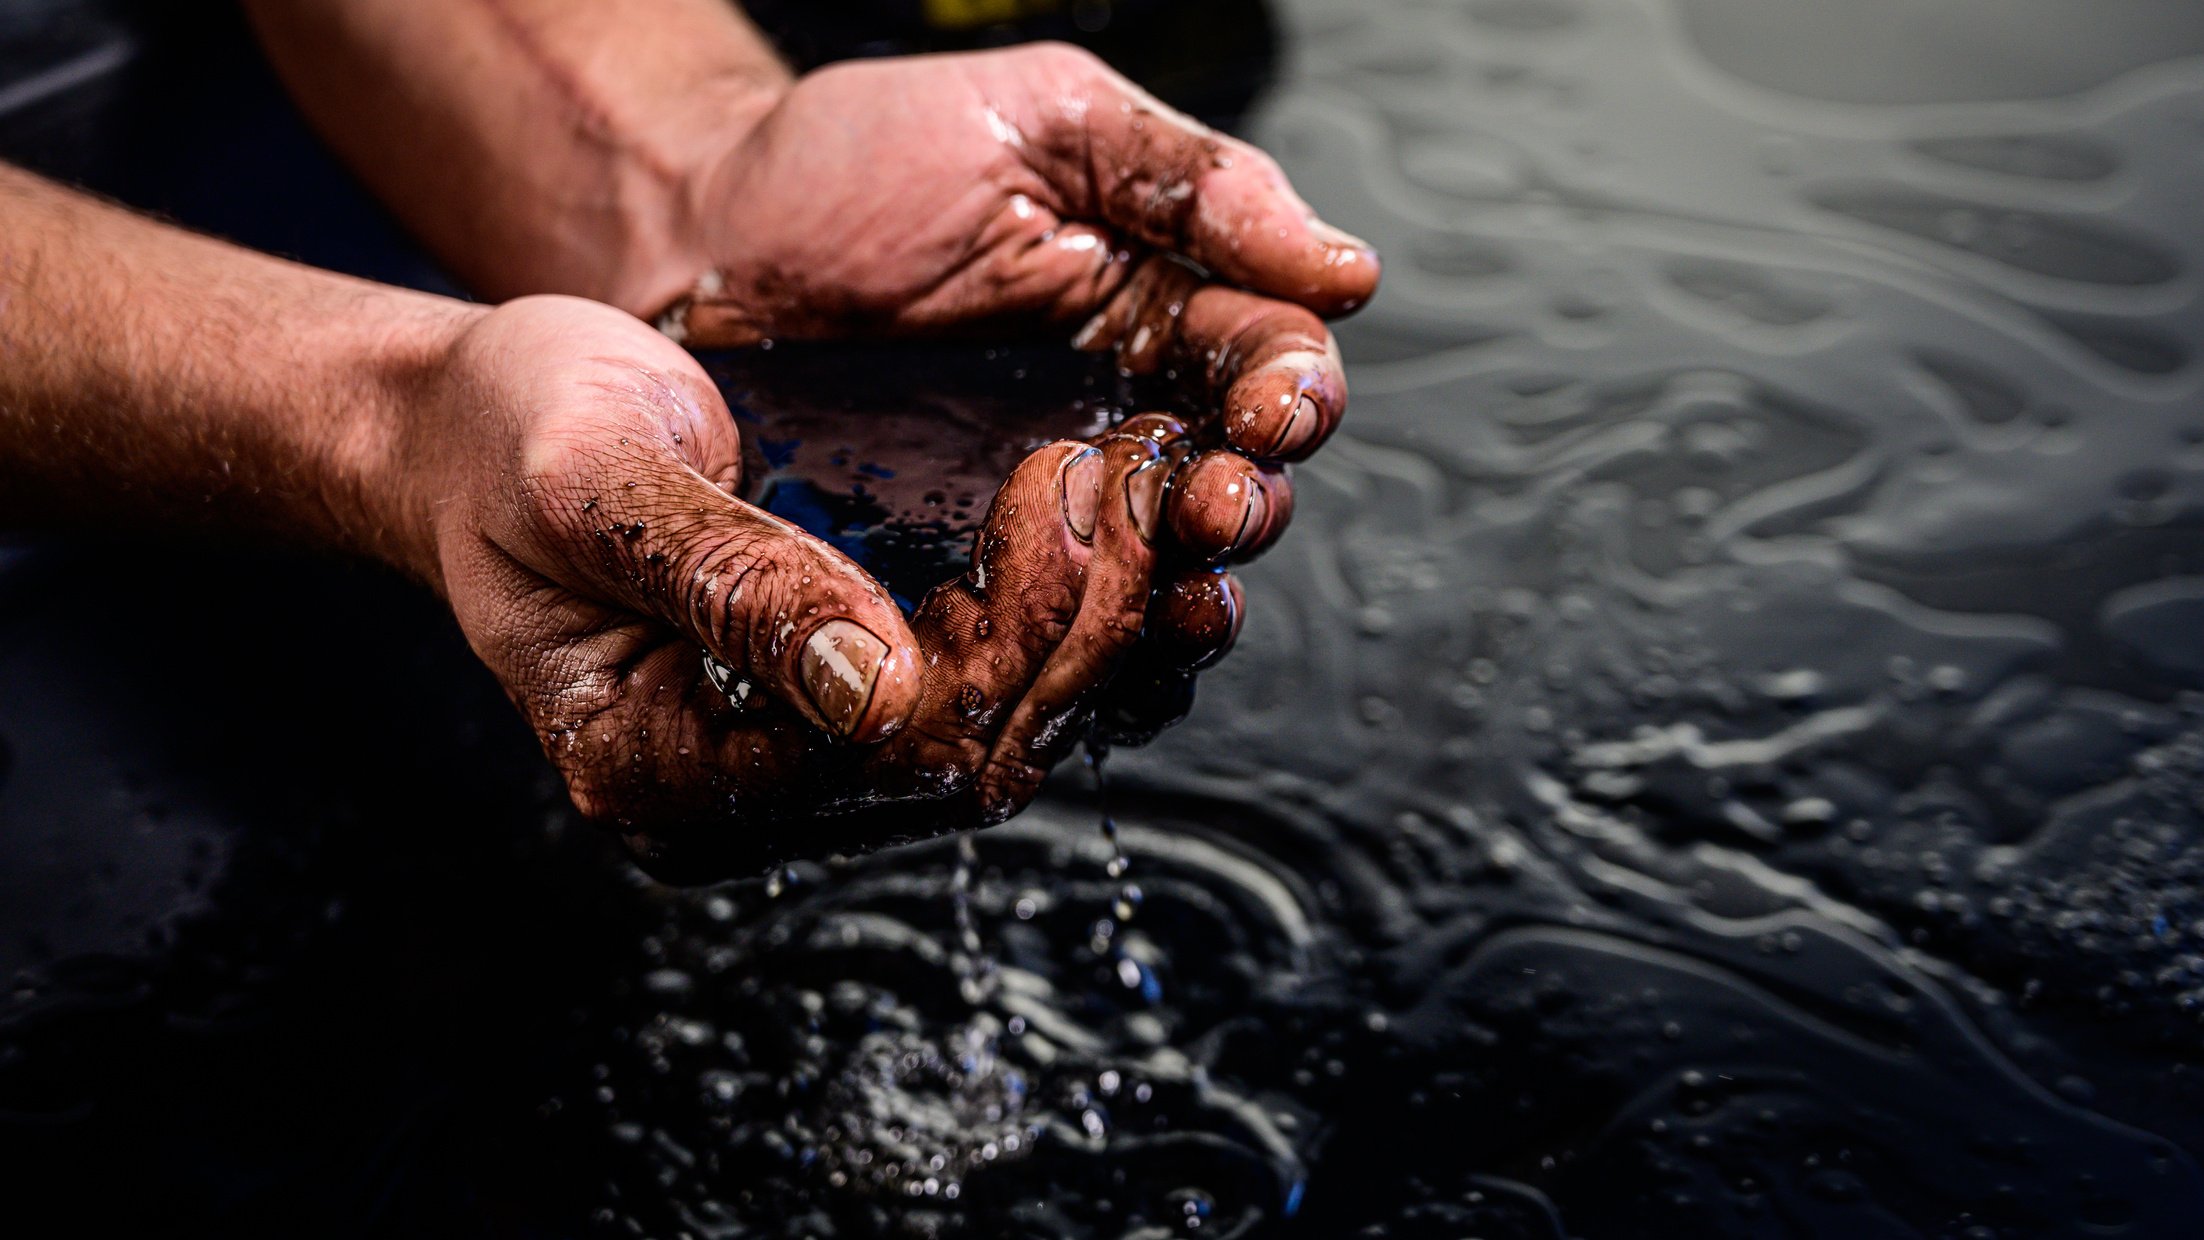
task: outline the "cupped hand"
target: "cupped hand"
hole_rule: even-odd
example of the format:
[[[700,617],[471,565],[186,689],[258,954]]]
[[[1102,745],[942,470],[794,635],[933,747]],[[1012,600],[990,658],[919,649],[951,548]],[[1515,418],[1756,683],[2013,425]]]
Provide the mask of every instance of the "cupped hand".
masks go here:
[[[530,723],[583,813],[620,831],[654,873],[691,881],[1003,819],[1029,801],[1046,771],[1076,743],[1099,694],[1149,623],[1165,477],[1180,461],[1166,447],[1183,430],[1168,418],[1140,418],[1093,444],[1053,443],[1026,458],[996,497],[966,576],[933,592],[907,623],[884,590],[827,544],[738,499],[742,455],[737,429],[709,380],[688,354],[628,315],[577,299],[529,297],[473,318],[426,381],[405,434],[399,520],[418,527],[419,571],[441,586],[470,642]],[[1186,667],[1215,656],[1236,628],[1238,595],[1221,576],[1192,574],[1163,645]]]
[[[1216,414],[1195,433],[1232,450],[1173,487],[1168,521],[1198,558],[1244,560],[1276,536],[1292,498],[1282,463],[1307,457],[1338,424],[1347,394],[1337,349],[1321,318],[1354,310],[1374,292],[1379,263],[1369,246],[1317,220],[1266,154],[1176,113],[1080,49],[1044,43],[987,53],[866,60],[833,65],[800,78],[695,181],[686,210],[709,270],[661,319],[671,334],[695,346],[741,345],[762,339],[1017,333],[1051,326],[1085,349],[1110,350],[1131,373],[1172,372]]]

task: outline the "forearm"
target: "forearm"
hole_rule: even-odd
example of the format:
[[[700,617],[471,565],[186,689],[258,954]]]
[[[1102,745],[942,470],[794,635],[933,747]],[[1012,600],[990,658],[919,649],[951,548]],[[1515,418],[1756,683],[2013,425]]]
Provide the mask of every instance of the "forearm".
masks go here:
[[[299,102],[338,151],[463,281],[491,299],[533,292],[565,292],[605,301],[638,314],[652,314],[686,291],[708,262],[692,243],[696,175],[786,87],[787,70],[728,0],[246,0],[262,41]]]
[[[0,164],[0,527],[9,530],[160,530],[183,524],[224,527],[372,555],[427,577],[435,573],[420,522],[407,510],[398,484],[406,399],[458,328],[481,311],[453,302],[333,275],[169,228]]]

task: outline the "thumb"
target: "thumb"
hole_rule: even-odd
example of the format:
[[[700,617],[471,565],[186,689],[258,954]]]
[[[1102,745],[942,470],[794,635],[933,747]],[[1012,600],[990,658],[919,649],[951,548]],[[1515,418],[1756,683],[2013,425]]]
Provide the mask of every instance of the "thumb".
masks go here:
[[[1059,48],[1061,80],[1087,87],[1084,97],[1051,82],[1049,100],[1081,99],[1077,108],[1055,103],[1043,110],[1045,129],[1060,140],[1037,144],[1032,158],[1065,200],[1054,205],[1073,217],[1093,217],[1147,245],[1188,258],[1226,282],[1301,305],[1327,318],[1347,313],[1369,301],[1379,280],[1380,260],[1371,245],[1318,219],[1271,157],[1247,143],[1210,129],[1174,110],[1088,54]]]
[[[823,541],[749,505],[729,501],[738,511],[693,547],[669,556],[677,571],[664,600],[671,620],[691,634],[717,666],[707,665],[716,683],[736,697],[743,681],[780,699],[833,736],[859,743],[874,743],[896,732],[914,712],[923,686],[917,647],[897,606],[867,574]]]
[[[752,505],[736,500],[686,464],[661,460],[657,470],[622,469],[623,480],[582,505],[594,582],[629,609],[655,617],[685,634],[721,665],[713,679],[733,689],[736,680],[778,699],[833,736],[864,744],[881,740],[903,725],[917,705],[922,680],[917,646],[897,606],[877,582],[824,541]]]

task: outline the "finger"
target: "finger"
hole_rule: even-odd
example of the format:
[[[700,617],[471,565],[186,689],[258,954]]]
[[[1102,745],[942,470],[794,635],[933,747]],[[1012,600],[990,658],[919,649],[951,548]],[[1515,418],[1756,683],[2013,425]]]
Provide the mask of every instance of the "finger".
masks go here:
[[[1165,517],[1179,548],[1202,560],[1218,563],[1249,560],[1273,544],[1291,519],[1294,497],[1289,467],[1257,465],[1230,451],[1195,452],[1184,423],[1169,414],[1145,413],[1125,420],[1112,433],[1137,435],[1157,444],[1169,466],[1171,480],[1165,496]]]
[[[1212,563],[1248,562],[1270,547],[1290,522],[1295,497],[1286,466],[1260,466],[1234,451],[1219,449],[1198,453],[1179,467],[1173,479],[1169,518],[1177,544],[1195,557]]]
[[[1226,655],[1238,637],[1244,613],[1244,593],[1233,575],[1216,567],[1180,571],[1156,586],[1148,608],[1148,623],[1142,641],[1144,653],[1166,666],[1188,671],[1209,667]]]
[[[1170,108],[1091,56],[1062,48],[1061,80],[1042,103],[1043,123],[1023,148],[1063,199],[1056,208],[1068,216],[1099,217],[1134,239],[1185,256],[1230,283],[1288,300],[1328,317],[1364,304],[1375,291],[1380,263],[1369,244],[1319,220],[1292,188],[1275,161],[1255,147],[1212,130]]]
[[[1236,642],[1244,612],[1244,597],[1237,581],[1229,573],[1214,568],[1186,571],[1159,585],[1150,600],[1147,629],[1105,690],[1092,724],[1095,737],[1112,745],[1142,745],[1185,717],[1194,702],[1196,671],[1220,660]]]
[[[1028,800],[1045,775],[1079,737],[1075,723],[1091,708],[1096,691],[1106,682],[1144,630],[1168,467],[1154,441],[1135,435],[1109,435],[1097,444],[1102,460],[1098,512],[1080,607],[1069,629],[1039,671],[994,744],[979,788],[983,813],[991,819],[1008,816]]]
[[[878,741],[898,728],[916,706],[920,688],[916,644],[891,598],[879,585],[828,544],[754,506],[736,500],[690,465],[671,445],[629,435],[616,447],[595,443],[552,448],[556,462],[537,472],[536,492],[553,544],[606,600],[658,619],[686,635],[738,677],[740,686],[772,694],[831,735],[858,742]]]
[[[1347,395],[1343,364],[1331,334],[1315,316],[1300,306],[1209,283],[1174,259],[1154,255],[1143,262],[1116,295],[1074,338],[1076,348],[1114,351],[1121,367],[1135,375],[1167,371],[1217,404],[1227,441],[1251,457],[1267,460],[1300,460],[1312,454],[1337,426],[1345,410]]]
[[[1272,546],[1290,521],[1295,500],[1289,469],[1283,466],[1259,466],[1230,451],[1194,452],[1185,424],[1173,415],[1150,412],[1131,417],[1114,429],[1113,434],[1138,436],[1156,444],[1168,464],[1170,480],[1165,499],[1165,518],[1180,549],[1210,563],[1245,562]]]
[[[1098,516],[1103,454],[1086,444],[1062,440],[1029,454],[998,491],[975,546],[972,569],[962,578],[935,589],[922,603],[912,625],[925,656],[923,694],[908,729],[882,750],[872,768],[874,781],[893,797],[948,799],[969,792],[984,770],[994,741],[1041,667],[1071,629],[1080,609]]]

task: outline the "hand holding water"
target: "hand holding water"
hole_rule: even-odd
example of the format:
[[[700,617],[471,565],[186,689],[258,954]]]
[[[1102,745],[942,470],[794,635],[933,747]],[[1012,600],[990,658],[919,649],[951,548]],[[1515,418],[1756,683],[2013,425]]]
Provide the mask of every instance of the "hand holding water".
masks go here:
[[[1237,591],[1203,569],[1177,577],[1176,603],[1151,624],[1166,477],[1182,460],[1175,420],[1146,415],[1090,444],[1059,441],[1028,456],[997,495],[966,574],[931,593],[907,622],[882,588],[827,544],[738,499],[743,461],[738,432],[707,377],[687,354],[630,317],[580,300],[533,297],[485,314],[462,329],[407,415],[410,452],[393,470],[391,521],[420,523],[414,571],[442,585],[467,636],[534,729],[582,812],[622,832],[648,867],[671,878],[702,879],[1009,817],[1080,737],[1103,689],[1145,631],[1169,666],[1197,665],[1230,643],[1237,623]]]
[[[727,126],[728,145],[691,177],[689,224],[679,246],[700,269],[669,306],[654,293],[639,307],[692,345],[741,345],[764,339],[1059,333],[1082,349],[1109,350],[1130,373],[1173,372],[1214,415],[1204,431],[1247,463],[1216,462],[1173,491],[1171,517],[1208,555],[1244,559],[1268,511],[1290,507],[1290,483],[1279,464],[1312,454],[1338,423],[1347,397],[1337,349],[1319,316],[1354,310],[1374,292],[1379,263],[1369,246],[1318,221],[1265,153],[1179,115],[1083,51],[1057,44],[970,55],[898,58],[833,65],[798,79],[757,119]]]
[[[1113,355],[1130,372],[1175,374],[1210,413],[1192,431],[1242,458],[1213,462],[1172,490],[1168,522],[1222,561],[1251,554],[1252,533],[1292,506],[1284,463],[1308,457],[1338,425],[1347,396],[1338,354],[1322,318],[1354,310],[1374,293],[1379,263],[1368,245],[1319,221],[1263,152],[1178,114],[1086,52],[1064,45],[842,62],[794,78],[739,10],[721,0],[645,0],[614,7],[513,0],[494,5],[423,0],[258,0],[247,7],[294,93],[332,142],[456,273],[486,296],[565,292],[617,304],[701,348],[779,339],[1052,337]]]
[[[251,6],[269,52],[340,151],[453,271],[488,298],[557,291],[597,299],[523,298],[490,310],[306,271],[153,225],[3,172],[15,224],[0,251],[19,365],[0,377],[9,520],[191,521],[382,558],[444,593],[469,640],[533,727],[583,813],[619,828],[661,872],[700,877],[1008,816],[1100,710],[1131,732],[1169,716],[1174,698],[1105,702],[1102,692],[1178,680],[1232,641],[1241,600],[1221,568],[1275,540],[1293,509],[1284,463],[1312,453],[1339,421],[1346,395],[1323,318],[1359,306],[1378,278],[1369,247],[1316,221],[1266,156],[1174,113],[1085,54],[1058,46],[844,64],[791,80],[731,6],[712,0],[578,6],[557,0],[289,0]],[[1015,469],[981,533],[971,572],[904,618],[880,586],[823,543],[740,500],[740,436],[695,360],[636,314],[699,346],[792,337],[1048,334],[1192,385],[1203,415],[1139,419],[1093,445],[1050,444]],[[207,340],[255,341],[208,363]]]

